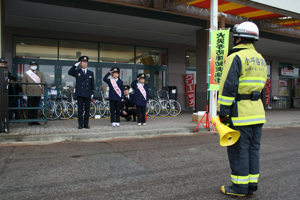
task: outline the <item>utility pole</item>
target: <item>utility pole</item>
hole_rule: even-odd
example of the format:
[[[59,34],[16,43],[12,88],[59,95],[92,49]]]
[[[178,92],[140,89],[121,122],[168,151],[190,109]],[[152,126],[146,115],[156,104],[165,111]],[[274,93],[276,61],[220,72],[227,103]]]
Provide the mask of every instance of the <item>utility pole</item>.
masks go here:
[[[218,0],[211,0],[210,20],[210,31],[213,31],[218,29]],[[210,90],[209,103],[209,113],[211,118],[213,118],[217,113],[217,91],[215,90]],[[209,75],[212,76],[212,74]],[[208,73],[210,73],[209,71]]]

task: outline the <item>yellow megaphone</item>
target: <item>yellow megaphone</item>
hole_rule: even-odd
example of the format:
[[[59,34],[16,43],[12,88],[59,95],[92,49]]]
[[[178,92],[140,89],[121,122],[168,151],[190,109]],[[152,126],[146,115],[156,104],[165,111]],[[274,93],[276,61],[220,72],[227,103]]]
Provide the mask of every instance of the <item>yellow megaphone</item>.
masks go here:
[[[223,146],[230,146],[236,143],[238,140],[240,136],[240,132],[232,129],[227,126],[224,124],[220,122],[220,120],[219,116],[214,116],[211,121],[216,128],[219,133],[220,139],[220,145]]]

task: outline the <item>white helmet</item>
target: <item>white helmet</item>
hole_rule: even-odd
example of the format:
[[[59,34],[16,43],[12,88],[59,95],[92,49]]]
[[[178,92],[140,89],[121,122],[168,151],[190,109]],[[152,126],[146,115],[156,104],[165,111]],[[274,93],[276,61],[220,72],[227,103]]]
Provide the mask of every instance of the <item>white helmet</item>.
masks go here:
[[[256,24],[252,22],[247,21],[240,24],[236,24],[233,28],[233,37],[253,38],[256,40],[260,39],[259,38],[259,30]]]

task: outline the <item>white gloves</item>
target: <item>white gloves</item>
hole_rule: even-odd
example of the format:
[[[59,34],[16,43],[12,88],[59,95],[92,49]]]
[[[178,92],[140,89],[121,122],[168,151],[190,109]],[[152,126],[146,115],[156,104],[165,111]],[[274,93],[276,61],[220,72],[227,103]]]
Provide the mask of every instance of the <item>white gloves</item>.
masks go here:
[[[79,66],[81,62],[77,62],[75,65],[77,68]]]
[[[42,94],[41,96],[41,100],[44,100],[44,95]]]
[[[27,97],[27,96],[23,96],[23,98],[26,102],[28,98]]]
[[[91,95],[91,99],[93,99],[94,95]]]

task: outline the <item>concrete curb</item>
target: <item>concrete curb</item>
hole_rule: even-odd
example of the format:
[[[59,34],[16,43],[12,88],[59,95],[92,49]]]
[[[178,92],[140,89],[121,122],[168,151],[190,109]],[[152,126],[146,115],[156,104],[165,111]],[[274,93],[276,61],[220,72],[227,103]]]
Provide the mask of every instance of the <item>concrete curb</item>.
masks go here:
[[[164,135],[190,135],[194,134],[193,131],[195,127],[185,127],[181,128],[177,128],[157,129],[148,130],[128,131],[121,132],[117,131],[107,131],[104,133],[95,132],[81,133],[73,133],[51,134],[0,134],[0,144],[45,144],[61,142],[68,141],[102,141],[114,139],[127,138],[145,138]],[[300,121],[295,121],[293,122],[267,123],[262,128],[277,128],[293,126],[300,126]],[[206,129],[202,128],[198,128],[197,133],[202,132],[210,132]],[[211,132],[213,131],[212,127],[210,131]]]

